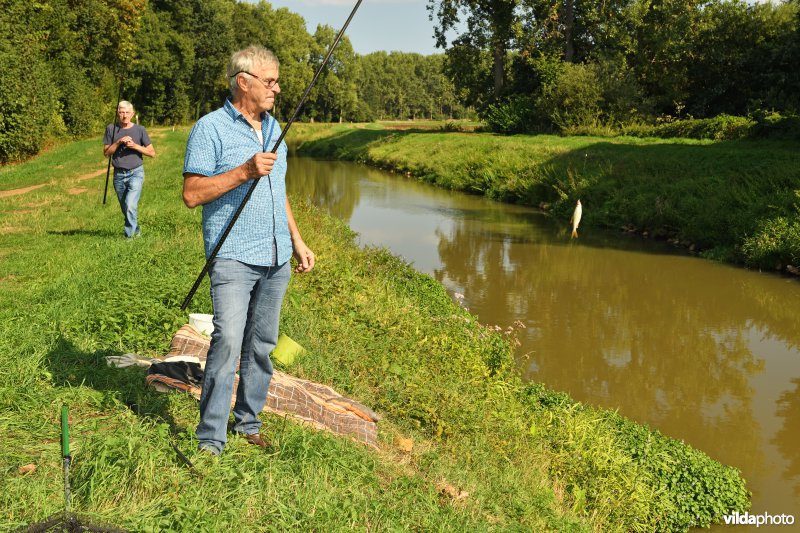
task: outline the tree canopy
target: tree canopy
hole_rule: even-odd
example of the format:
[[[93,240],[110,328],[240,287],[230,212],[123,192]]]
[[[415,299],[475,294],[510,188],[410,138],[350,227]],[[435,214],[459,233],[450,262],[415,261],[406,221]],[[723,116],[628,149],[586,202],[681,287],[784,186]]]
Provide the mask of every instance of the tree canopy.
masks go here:
[[[221,105],[229,91],[224,69],[232,51],[257,43],[274,51],[281,62],[281,94],[273,114],[284,121],[293,112],[338,31],[324,24],[310,35],[302,17],[285,8],[275,9],[267,2],[252,3],[234,0],[52,0],[42,3],[23,0],[0,0],[0,65],[5,73],[0,80],[0,162],[18,160],[36,154],[48,137],[97,135],[115,116],[115,104],[119,96],[134,103],[140,120],[147,124],[187,124]],[[345,35],[305,105],[300,120],[337,121],[366,121],[377,117],[388,119],[438,118],[460,116],[466,112],[450,80],[442,74],[442,56],[424,56],[397,52],[357,55]]]
[[[446,52],[445,69],[457,88],[489,115],[492,109],[510,113],[524,112],[524,122],[534,129],[559,126],[553,117],[572,115],[571,119],[592,117],[594,122],[651,121],[658,117],[712,117],[722,113],[743,115],[765,110],[796,114],[799,109],[800,80],[797,71],[800,34],[800,13],[797,0],[756,4],[734,0],[428,0],[429,15],[436,26],[437,45]],[[570,93],[570,98],[552,98],[555,93]]]
[[[443,53],[427,56],[403,52],[356,54],[346,35],[302,110],[301,120],[334,121],[365,121],[377,119],[461,118],[476,111],[495,131],[576,131],[585,126],[614,127],[682,118],[773,113],[797,114],[800,107],[800,11],[797,0],[771,3],[751,3],[741,0],[427,0],[436,40]],[[234,0],[0,0],[0,162],[18,160],[37,153],[47,137],[96,135],[113,117],[118,96],[133,102],[145,124],[186,124],[221,105],[229,90],[224,68],[231,51],[257,43],[273,50],[281,61],[281,93],[274,114],[284,121],[295,108],[337,31],[323,24],[309,34],[302,17],[285,8],[276,9],[263,0],[257,3]]]

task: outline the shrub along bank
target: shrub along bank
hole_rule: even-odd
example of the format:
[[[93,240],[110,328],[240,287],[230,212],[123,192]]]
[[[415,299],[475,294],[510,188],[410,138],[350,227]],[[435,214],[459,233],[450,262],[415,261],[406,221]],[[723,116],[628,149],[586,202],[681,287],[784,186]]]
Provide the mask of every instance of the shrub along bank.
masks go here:
[[[407,174],[445,188],[484,195],[498,200],[546,208],[566,223],[578,198],[584,206],[582,225],[624,228],[698,249],[707,257],[762,268],[793,271],[800,266],[800,174],[796,162],[797,141],[780,140],[732,140],[724,141],[619,137],[498,136],[485,133],[458,133],[415,130],[385,131],[347,126],[305,125],[294,132],[301,154],[358,161]]]
[[[146,180],[140,211],[143,237],[129,242],[121,238],[121,219],[111,191],[108,206],[99,206],[106,162],[99,158],[99,139],[61,146],[27,163],[0,170],[3,188],[43,187],[5,198],[0,206],[0,462],[0,529],[13,529],[42,519],[64,508],[59,441],[59,406],[68,403],[71,412],[73,510],[90,519],[138,531],[421,529],[427,530],[678,531],[720,520],[724,514],[748,509],[748,494],[738,472],[685,445],[610,412],[586,406],[536,384],[523,384],[516,371],[508,336],[483,326],[449,298],[442,286],[383,250],[358,248],[348,227],[307,204],[293,206],[306,240],[318,255],[318,267],[307,276],[294,276],[284,306],[282,330],[308,349],[288,372],[329,385],[382,413],[379,451],[267,415],[263,419],[278,448],[272,456],[235,438],[217,462],[199,462],[198,476],[183,466],[171,447],[173,443],[194,459],[197,402],[181,394],[159,394],[146,386],[142,369],[108,369],[103,357],[129,352],[151,357],[166,354],[172,334],[187,320],[178,307],[202,265],[199,210],[187,210],[180,201],[181,166],[187,131],[154,130],[151,135],[159,157],[146,162]],[[191,312],[212,312],[206,284],[195,297]],[[34,472],[22,473],[20,466],[34,464]]]

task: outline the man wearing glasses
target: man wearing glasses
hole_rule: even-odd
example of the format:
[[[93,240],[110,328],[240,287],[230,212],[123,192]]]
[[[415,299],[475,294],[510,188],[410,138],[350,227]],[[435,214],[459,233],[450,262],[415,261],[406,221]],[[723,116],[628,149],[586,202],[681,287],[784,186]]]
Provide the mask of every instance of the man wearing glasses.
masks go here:
[[[273,370],[270,355],[277,342],[280,308],[291,274],[290,259],[293,254],[297,260],[296,273],[305,273],[314,268],[315,255],[304,243],[296,224],[286,193],[287,147],[283,141],[274,155],[270,151],[280,135],[280,126],[269,114],[280,91],[278,58],[271,52],[259,46],[251,46],[232,54],[227,70],[231,94],[223,107],[201,118],[191,130],[185,153],[183,199],[188,208],[203,205],[202,224],[206,256],[210,255],[245,195],[253,178],[262,178],[210,267],[211,295],[214,309],[213,330],[205,370],[200,403],[200,422],[196,430],[199,450],[218,455],[227,443],[227,427],[237,362],[240,376],[233,411],[235,422],[233,431],[261,448],[269,448],[269,442],[260,432],[259,414],[264,406]]]

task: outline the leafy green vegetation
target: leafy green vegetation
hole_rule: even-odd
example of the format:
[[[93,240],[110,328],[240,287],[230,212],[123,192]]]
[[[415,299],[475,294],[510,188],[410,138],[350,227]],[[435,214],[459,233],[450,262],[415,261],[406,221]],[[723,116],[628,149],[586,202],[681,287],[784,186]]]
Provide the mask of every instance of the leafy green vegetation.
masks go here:
[[[624,418],[613,412],[595,409],[572,401],[565,394],[548,391],[540,384],[529,384],[523,392],[527,404],[540,413],[530,432],[540,433],[553,454],[551,468],[573,493],[573,507],[594,507],[621,518],[622,510],[596,497],[601,494],[614,494],[624,499],[629,508],[627,512],[648,513],[646,508],[651,505],[640,493],[627,493],[625,484],[616,479],[619,471],[645,480],[651,492],[648,496],[658,503],[652,531],[679,531],[715,522],[716,509],[745,506],[749,496],[734,470],[709,468],[708,458],[701,452]],[[703,484],[703,490],[697,490],[696,483]],[[586,420],[592,420],[591,430]]]
[[[796,143],[791,141],[757,140],[714,142],[706,140],[617,137],[498,136],[489,134],[370,130],[322,127],[318,130],[310,125],[295,133],[300,140],[300,152],[308,155],[355,160],[404,173],[445,188],[484,195],[504,201],[542,207],[567,220],[577,199],[583,202],[585,224],[632,230],[702,250],[710,258],[781,270],[799,265],[796,219],[800,214],[800,182],[795,163]]]
[[[757,123],[753,120],[745,117],[728,116],[723,114],[713,118],[672,121],[653,126],[634,125],[623,129],[624,134],[641,137],[684,138],[719,140],[730,140],[743,139],[749,136],[751,128]]]
[[[753,264],[765,268],[774,268],[787,263],[793,266],[800,264],[800,220],[796,217],[791,218],[780,216],[779,217],[762,221],[758,233],[745,239],[742,247],[744,252],[750,259]],[[800,192],[796,191],[796,195],[800,196]]]
[[[610,135],[626,129],[633,135],[701,136],[726,140],[746,129],[742,122],[774,111],[790,118],[800,113],[799,38],[800,13],[797,2],[747,2],[740,0],[675,0],[668,3],[514,0],[430,0],[429,6],[436,43],[443,53],[426,56],[413,53],[380,51],[359,56],[346,35],[303,108],[300,119],[319,122],[481,118],[494,132]],[[283,121],[295,108],[336,34],[337,19],[308,33],[304,19],[286,8],[274,9],[270,3],[238,0],[128,1],[95,0],[34,2],[6,0],[0,14],[0,66],[6,74],[0,81],[0,162],[19,161],[36,154],[50,138],[96,136],[113,117],[118,96],[133,102],[145,126],[187,124],[218,106],[229,90],[224,67],[232,51],[255,43],[273,49],[281,60],[281,95],[274,113]],[[683,119],[716,120],[713,124],[693,124]]]
[[[106,123],[113,122],[118,97],[132,102],[138,113],[137,121],[149,126],[190,123],[220,105],[230,91],[224,70],[232,52],[255,43],[271,48],[281,61],[281,95],[274,112],[283,121],[295,108],[337,34],[331,25],[321,25],[310,34],[302,17],[286,9],[273,9],[269,3],[232,0],[188,0],[179,4],[159,0],[120,2],[104,0],[31,2],[8,0],[0,12],[0,66],[6,74],[0,82],[0,162],[19,161],[38,153],[50,138],[78,138],[101,133]],[[346,35],[302,110],[300,119],[320,121],[437,118],[461,118],[468,113],[443,69],[444,56],[396,52],[377,52],[361,56],[355,53]]]
[[[339,530],[352,529],[623,531],[682,530],[720,520],[723,514],[748,508],[748,496],[738,472],[691,448],[609,412],[589,408],[535,384],[523,384],[515,369],[509,336],[482,325],[452,301],[440,285],[383,250],[356,247],[353,233],[341,222],[306,204],[293,206],[305,238],[318,255],[318,265],[310,275],[293,277],[284,307],[282,329],[308,350],[289,370],[292,374],[327,384],[380,412],[378,451],[266,414],[265,427],[278,447],[272,456],[236,437],[216,462],[194,455],[197,403],[181,393],[161,394],[146,386],[142,369],[109,369],[103,357],[131,352],[150,357],[166,354],[172,334],[187,320],[178,307],[203,262],[199,210],[187,210],[180,201],[181,169],[187,130],[154,129],[151,134],[159,156],[146,162],[146,179],[140,210],[143,237],[125,241],[113,191],[105,208],[100,205],[105,166],[98,138],[56,147],[28,163],[0,169],[0,180],[15,187],[45,186],[2,199],[0,218],[0,450],[0,530],[41,521],[64,508],[59,441],[59,408],[66,403],[71,415],[73,510],[84,518],[138,531],[269,529]],[[193,312],[212,311],[206,283],[190,307]],[[198,464],[196,476],[177,459],[173,443]],[[395,443],[411,438],[411,452]],[[23,474],[19,468],[34,463],[35,471]],[[358,134],[379,135],[381,131],[359,130]]]
[[[721,114],[746,115],[764,110],[795,114],[800,110],[797,97],[800,78],[792,67],[800,53],[797,31],[800,21],[797,2],[754,3],[737,0],[710,0],[700,5],[692,0],[678,0],[667,3],[575,1],[545,2],[537,0],[439,0],[430,2],[438,45],[445,51],[445,70],[457,89],[497,132],[559,133],[574,134],[585,128],[612,128],[639,123],[653,124],[662,117],[709,119]]]

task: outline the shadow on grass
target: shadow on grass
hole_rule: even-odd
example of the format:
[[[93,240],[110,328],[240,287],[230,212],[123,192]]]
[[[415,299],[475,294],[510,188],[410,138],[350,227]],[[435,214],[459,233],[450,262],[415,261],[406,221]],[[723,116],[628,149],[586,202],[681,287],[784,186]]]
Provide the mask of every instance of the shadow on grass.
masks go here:
[[[72,230],[52,231],[46,231],[49,235],[72,236],[83,236],[106,237],[123,237],[121,232],[102,230],[72,229],[71,229]]]
[[[105,357],[120,354],[112,350],[100,350],[92,352],[82,351],[62,335],[45,358],[45,363],[51,374],[54,385],[60,387],[73,387],[77,385],[90,387],[102,394],[101,408],[110,410],[119,409],[121,403],[144,421],[148,421],[154,424],[167,424],[173,437],[185,432],[186,428],[178,427],[169,410],[168,395],[157,391],[145,383],[146,370],[140,367],[118,368],[108,366]],[[177,455],[176,459],[181,465],[187,462],[172,442]]]
[[[432,133],[425,130],[380,130],[355,129],[343,131],[320,139],[303,142],[297,148],[296,155],[326,158],[332,158],[348,160],[358,160],[367,154],[367,150],[371,144],[392,138],[396,138],[413,133]]]

